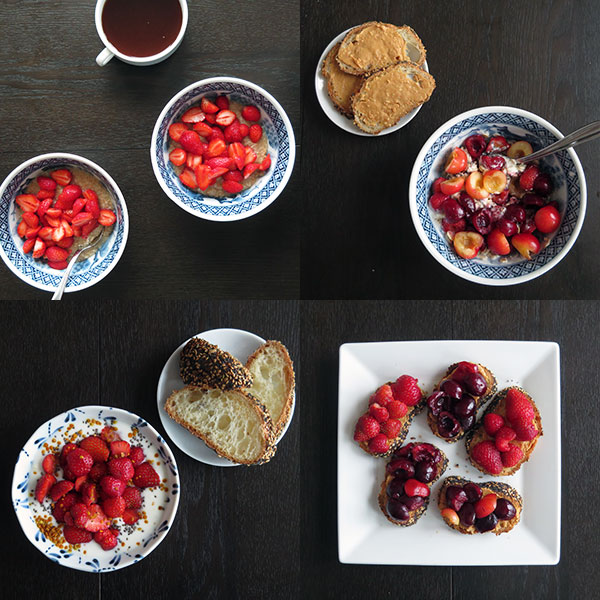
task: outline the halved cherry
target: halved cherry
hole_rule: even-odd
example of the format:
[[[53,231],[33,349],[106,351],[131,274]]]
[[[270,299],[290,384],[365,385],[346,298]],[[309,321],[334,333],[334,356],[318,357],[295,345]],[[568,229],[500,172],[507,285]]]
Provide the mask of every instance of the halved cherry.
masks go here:
[[[66,169],[59,169],[54,171],[50,174],[51,178],[55,180],[58,185],[65,186],[69,185],[72,179],[72,175],[70,171]]]
[[[461,176],[441,181],[439,185],[440,191],[443,194],[448,195],[452,195],[462,190],[465,184],[465,177]]]
[[[170,125],[168,131],[171,138],[174,142],[179,142],[182,134],[186,131],[188,131],[188,127],[184,123],[178,122]]]
[[[181,148],[174,148],[169,155],[170,162],[177,166],[181,166],[186,162],[187,156],[186,151]]]
[[[191,169],[185,168],[179,177],[180,181],[188,188],[194,189],[198,186],[196,177],[194,173]]]
[[[483,183],[483,175],[480,171],[475,171],[470,174],[467,178],[465,182],[465,188],[467,192],[472,198],[481,200],[486,198],[489,196],[489,192],[484,188]]]
[[[541,246],[539,240],[531,233],[518,233],[511,238],[511,243],[522,256],[528,260],[532,258],[532,255],[537,254],[540,250]]]
[[[486,150],[487,153],[502,153],[509,149],[509,145],[506,139],[502,136],[492,136],[489,141]]]
[[[543,233],[552,233],[557,230],[560,225],[561,219],[559,211],[553,205],[546,205],[539,209],[535,214],[534,220],[538,230]],[[22,217],[25,218],[25,213]]]
[[[484,244],[484,237],[478,233],[470,231],[458,231],[454,237],[454,246],[455,250],[460,257],[467,259],[471,259],[475,257]]]
[[[206,116],[202,109],[199,107],[193,107],[189,109],[182,115],[181,120],[185,123],[196,123],[204,121]]]
[[[237,118],[234,112],[230,110],[222,110],[217,113],[216,118],[216,123],[221,126],[225,127],[232,124]]]
[[[488,193],[493,194],[500,194],[506,188],[507,180],[506,176],[504,172],[500,170],[488,170],[483,175],[483,186]]]
[[[486,238],[488,248],[494,253],[498,255],[504,256],[510,254],[511,250],[510,244],[505,234],[498,229],[493,229],[487,236],[487,240]]]
[[[474,159],[478,159],[484,151],[486,147],[486,140],[484,136],[480,134],[476,134],[470,136],[465,140],[464,145],[469,153]]]
[[[219,112],[219,107],[217,105],[210,101],[205,97],[203,97],[201,101],[201,108],[204,113],[209,114],[214,114],[218,112]]]
[[[439,210],[444,202],[448,200],[449,196],[441,192],[436,192],[430,197],[429,202],[431,206],[434,210]]]
[[[445,171],[450,174],[457,174],[463,172],[467,168],[468,162],[468,158],[466,153],[460,148],[454,148],[451,153],[451,154],[446,163],[445,167]]]
[[[39,207],[39,202],[37,198],[32,194],[22,194],[16,196],[15,201],[20,208],[25,212],[36,212]]]
[[[512,144],[508,149],[507,153],[506,153],[509,158],[515,159],[532,154],[533,150],[532,145],[525,141],[517,141]]]

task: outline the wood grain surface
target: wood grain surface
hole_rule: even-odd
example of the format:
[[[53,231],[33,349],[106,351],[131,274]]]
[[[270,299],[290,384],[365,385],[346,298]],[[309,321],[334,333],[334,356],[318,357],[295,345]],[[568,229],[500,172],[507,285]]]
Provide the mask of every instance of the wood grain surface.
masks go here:
[[[291,119],[299,143],[300,134],[299,53],[299,0],[264,0],[259,3],[212,0],[189,2],[189,23],[182,45],[170,59],[152,67],[135,67],[114,59],[102,69],[94,61],[102,46],[94,24],[95,1],[87,0],[49,2],[42,0],[3,0],[0,4],[0,116],[3,143],[0,152],[0,182],[24,160],[43,153],[57,151],[76,153],[96,162],[112,175],[124,194],[130,217],[130,233],[125,252],[115,270],[96,286],[76,294],[77,298],[298,298],[299,292],[300,184],[297,167],[286,189],[270,208],[246,220],[229,223],[209,222],[184,212],[164,194],[155,177],[150,162],[150,141],[154,125],[165,104],[184,87],[203,78],[225,75],[241,77],[262,86],[278,100]],[[45,298],[49,295],[18,280],[2,263],[0,267],[0,299]]]
[[[302,303],[302,397],[311,400],[304,403],[301,420],[302,552],[302,598],[359,598],[496,599],[516,598],[529,600],[591,597],[600,584],[596,553],[600,515],[590,504],[600,493],[600,484],[592,466],[598,458],[596,423],[600,421],[600,409],[594,393],[600,383],[597,365],[600,356],[596,336],[600,307],[599,302],[549,301],[442,301],[323,301]],[[558,566],[483,567],[402,567],[343,565],[337,561],[337,488],[336,455],[338,353],[340,344],[352,341],[464,339],[545,340],[560,344],[561,361],[562,461],[562,509],[561,560]],[[398,556],[412,551],[402,543],[402,533],[398,530]],[[357,480],[357,489],[364,484]]]
[[[76,305],[4,302],[0,315],[0,375],[3,381],[4,402],[2,469],[4,476],[2,505],[6,516],[5,540],[10,540],[10,551],[4,550],[0,569],[6,598],[121,598],[127,589],[131,598],[290,598],[299,585],[300,560],[299,419],[302,409],[299,402],[295,417],[272,462],[260,467],[215,468],[193,460],[167,439],[176,457],[181,479],[181,499],[172,530],[150,556],[126,569],[105,575],[88,574],[57,566],[36,550],[21,532],[10,501],[10,483],[13,465],[21,447],[40,423],[72,407],[96,403],[124,408],[146,419],[164,436],[157,410],[156,389],[162,367],[177,346],[191,336],[208,329],[226,327],[245,329],[268,339],[279,339],[287,346],[299,375],[299,304],[294,301],[201,302],[83,302]],[[19,313],[19,328],[13,326],[15,312]]]
[[[439,126],[459,113],[479,106],[506,105],[534,111],[566,134],[600,117],[597,99],[600,93],[600,48],[598,3],[594,0],[561,0],[484,2],[459,0],[448,6],[434,0],[375,1],[355,0],[334,1],[302,0],[301,41],[303,120],[303,170],[302,298],[411,298],[516,298],[597,299],[600,295],[600,254],[595,250],[600,219],[596,204],[600,196],[600,178],[596,165],[600,147],[598,140],[577,148],[587,180],[589,206],[581,235],[567,257],[549,273],[529,283],[511,287],[491,288],[467,282],[446,271],[426,250],[415,232],[408,207],[408,184],[413,164],[422,145]],[[426,46],[429,68],[438,85],[432,97],[415,118],[399,132],[378,138],[364,138],[345,132],[332,123],[319,106],[314,90],[314,75],[320,55],[332,39],[347,28],[372,20],[412,25]]]

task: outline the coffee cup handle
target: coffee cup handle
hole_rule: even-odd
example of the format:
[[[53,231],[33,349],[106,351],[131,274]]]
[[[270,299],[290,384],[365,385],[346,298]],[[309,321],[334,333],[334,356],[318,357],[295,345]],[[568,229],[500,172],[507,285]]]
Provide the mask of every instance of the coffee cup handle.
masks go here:
[[[104,48],[98,55],[96,58],[96,61],[99,66],[105,66],[114,56],[114,55],[108,48]]]

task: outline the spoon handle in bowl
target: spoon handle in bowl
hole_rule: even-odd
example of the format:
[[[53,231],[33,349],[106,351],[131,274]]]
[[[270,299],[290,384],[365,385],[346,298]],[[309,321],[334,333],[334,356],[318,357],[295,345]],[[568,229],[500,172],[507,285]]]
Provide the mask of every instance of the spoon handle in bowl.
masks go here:
[[[80,254],[82,250],[79,250],[74,254],[69,263],[64,273],[60,283],[53,295],[51,300],[61,300],[68,281],[69,277],[74,266],[77,261],[77,259]]]
[[[521,158],[519,162],[528,163],[532,161],[555,153],[561,150],[576,146],[576,145],[590,141],[600,135],[600,121],[595,121],[564,137],[556,142],[542,149],[527,156]]]

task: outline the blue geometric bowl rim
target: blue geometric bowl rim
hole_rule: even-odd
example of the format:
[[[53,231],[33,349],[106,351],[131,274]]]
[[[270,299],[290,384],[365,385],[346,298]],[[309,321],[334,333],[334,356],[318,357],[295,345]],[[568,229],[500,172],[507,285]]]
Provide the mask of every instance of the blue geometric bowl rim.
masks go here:
[[[119,187],[107,171],[91,160],[76,154],[61,152],[52,152],[33,157],[25,161],[12,170],[0,186],[0,199],[4,194],[5,190],[13,179],[23,170],[34,163],[49,159],[59,159],[67,161],[78,161],[98,171],[110,184],[121,204],[123,218],[122,222],[123,232],[121,245],[110,264],[95,278],[83,283],[65,288],[65,293],[80,291],[96,284],[109,274],[118,263],[124,251],[128,239],[129,225],[129,220],[127,206],[123,195]],[[47,291],[54,291],[56,287],[42,282],[30,280],[27,275],[16,268],[5,253],[0,244],[0,255],[6,265],[19,279],[36,288]]]
[[[189,85],[172,97],[162,110],[155,124],[150,147],[151,160],[154,173],[159,184],[167,196],[181,208],[187,212],[197,217],[214,221],[226,222],[244,219],[260,212],[269,206],[282,192],[290,178],[293,170],[296,150],[294,132],[290,121],[285,111],[278,101],[268,92],[258,85],[240,78],[225,76],[218,76],[197,81]],[[213,83],[233,83],[245,86],[264,96],[275,108],[284,123],[289,144],[289,161],[283,177],[278,186],[265,201],[249,210],[242,213],[219,215],[208,213],[200,213],[182,202],[173,194],[161,175],[159,167],[156,161],[156,147],[161,123],[172,106],[183,96],[192,90]]]
[[[178,509],[181,489],[179,471],[175,457],[165,438],[145,419],[143,419],[136,414],[122,408],[98,405],[85,405],[71,408],[50,418],[38,427],[27,440],[19,452],[15,463],[11,485],[11,498],[17,519],[25,536],[39,552],[48,558],[42,549],[30,538],[26,529],[21,520],[23,516],[17,510],[14,504],[13,492],[17,475],[17,470],[23,452],[31,441],[37,439],[50,422],[62,417],[66,417],[68,413],[76,411],[109,412],[120,412],[137,420],[143,420],[149,429],[164,445],[165,450],[175,469],[173,476],[179,492],[173,496],[173,503],[170,516],[167,520],[169,526],[161,535],[156,537],[144,548],[142,557],[137,561],[132,562],[122,561],[115,566],[108,568],[94,569],[86,568],[86,564],[65,564],[56,560],[60,566],[88,572],[109,572],[130,566],[145,558],[162,542],[170,530]]]
[[[503,286],[514,285],[530,281],[542,275],[558,264],[570,250],[575,242],[581,230],[585,216],[587,204],[587,190],[585,177],[582,165],[576,153],[572,148],[567,150],[574,164],[580,186],[580,210],[576,224],[569,239],[555,257],[534,271],[520,276],[507,279],[495,279],[467,273],[440,255],[428,238],[420,219],[418,212],[416,192],[419,173],[423,161],[427,153],[435,141],[450,128],[460,122],[476,115],[486,113],[503,113],[527,118],[536,123],[541,125],[560,139],[564,136],[558,129],[546,120],[531,112],[519,108],[507,106],[487,106],[468,110],[454,117],[443,124],[429,137],[418,154],[413,167],[409,183],[409,203],[412,220],[418,235],[424,245],[431,255],[443,266],[456,275],[475,283],[493,286]]]

